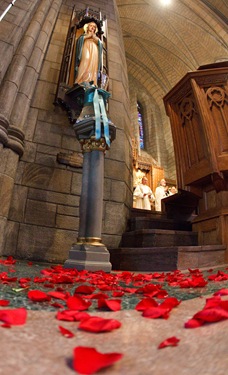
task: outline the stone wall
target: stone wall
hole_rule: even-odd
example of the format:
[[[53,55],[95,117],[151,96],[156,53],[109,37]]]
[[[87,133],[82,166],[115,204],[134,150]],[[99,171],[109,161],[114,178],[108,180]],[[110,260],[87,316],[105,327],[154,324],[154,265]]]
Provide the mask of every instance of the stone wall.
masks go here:
[[[62,56],[70,18],[74,1],[26,1],[18,0],[13,10],[1,23],[5,33],[1,39],[8,60],[1,67],[1,76],[2,82],[0,94],[5,101],[1,102],[0,142],[0,196],[2,204],[0,210],[0,248],[3,255],[12,255],[23,258],[55,262],[63,262],[67,258],[70,247],[76,241],[79,224],[79,204],[81,189],[82,168],[61,164],[57,160],[57,155],[62,152],[68,155],[81,152],[72,127],[67,120],[67,115],[61,108],[54,105],[55,96]],[[77,2],[76,10],[84,9],[88,5],[95,9],[100,8],[102,13],[107,15],[108,23],[108,49],[110,84],[109,116],[117,128],[116,139],[105,157],[105,167],[103,225],[102,239],[108,248],[118,247],[132,202],[132,164],[130,146],[130,111],[126,62],[117,9],[113,1],[106,2],[101,1]],[[20,30],[19,37],[11,42],[9,30],[14,13],[18,16],[15,30]]]

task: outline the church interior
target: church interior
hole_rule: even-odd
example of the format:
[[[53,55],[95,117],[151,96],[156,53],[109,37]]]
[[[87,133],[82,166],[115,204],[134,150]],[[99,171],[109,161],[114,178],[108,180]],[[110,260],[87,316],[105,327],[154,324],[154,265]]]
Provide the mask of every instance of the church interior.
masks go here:
[[[87,0],[3,0],[0,5],[0,276],[0,318],[4,375],[16,372],[20,375],[91,373],[140,375],[178,373],[208,375],[216,373],[223,375],[228,364],[226,335],[228,314],[227,304],[228,284],[228,5],[226,0]],[[94,22],[96,35],[92,37],[101,67],[95,83],[91,76],[77,83],[78,41],[89,32],[85,26]],[[100,319],[112,320],[112,329],[82,328],[88,318],[87,310]],[[83,348],[111,354],[102,361],[90,353],[77,354]],[[147,206],[138,205],[137,190],[148,192]],[[158,208],[155,194],[165,180],[166,190]],[[147,194],[142,194],[141,203]]]

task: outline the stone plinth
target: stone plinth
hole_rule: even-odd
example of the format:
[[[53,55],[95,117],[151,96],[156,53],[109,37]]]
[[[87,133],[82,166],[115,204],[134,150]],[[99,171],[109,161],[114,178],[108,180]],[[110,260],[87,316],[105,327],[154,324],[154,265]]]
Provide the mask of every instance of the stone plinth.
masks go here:
[[[112,267],[110,261],[110,255],[107,249],[104,245],[98,246],[88,245],[84,244],[80,245],[76,244],[73,244],[71,250],[70,248],[69,256],[68,260],[65,262],[64,267],[67,268],[75,268],[78,270],[84,270],[84,269],[92,271],[97,271],[102,270],[106,272],[111,272]]]

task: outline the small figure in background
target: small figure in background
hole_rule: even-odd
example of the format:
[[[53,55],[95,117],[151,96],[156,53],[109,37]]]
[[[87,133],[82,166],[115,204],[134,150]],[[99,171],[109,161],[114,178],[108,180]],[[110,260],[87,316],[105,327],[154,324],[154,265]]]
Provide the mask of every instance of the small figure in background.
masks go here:
[[[156,188],[155,193],[155,210],[157,211],[161,211],[161,199],[165,198],[167,197],[166,192],[167,192],[166,181],[165,179],[161,179],[161,180],[158,187]]]
[[[142,179],[142,183],[137,185],[134,191],[133,195],[135,199],[135,208],[142,209],[151,210],[151,201],[152,203],[155,199],[155,198],[152,191],[148,185],[148,181],[147,177],[144,176]]]

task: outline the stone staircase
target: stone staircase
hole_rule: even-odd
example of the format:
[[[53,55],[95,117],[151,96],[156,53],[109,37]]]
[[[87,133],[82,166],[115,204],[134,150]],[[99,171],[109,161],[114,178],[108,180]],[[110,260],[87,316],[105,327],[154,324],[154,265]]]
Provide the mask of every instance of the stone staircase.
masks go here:
[[[168,218],[166,213],[144,210],[132,209],[128,224],[127,231],[123,234],[120,248],[109,250],[113,270],[125,270],[142,272],[159,271],[169,271],[177,269],[182,269],[204,267],[210,267],[224,263],[225,251],[226,247],[222,245],[212,245],[198,246],[198,234],[192,231],[191,221],[188,221]]]

